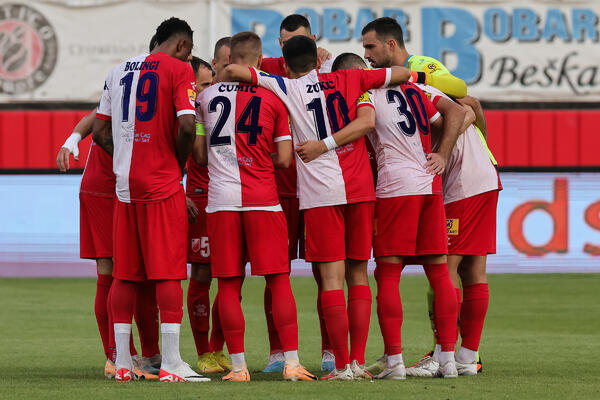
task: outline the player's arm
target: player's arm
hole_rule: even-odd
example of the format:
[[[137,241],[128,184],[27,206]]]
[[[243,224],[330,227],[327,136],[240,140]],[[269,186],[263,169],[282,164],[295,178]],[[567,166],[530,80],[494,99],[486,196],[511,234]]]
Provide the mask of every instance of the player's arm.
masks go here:
[[[318,141],[307,141],[297,144],[296,151],[305,164],[315,159],[324,153],[349,143],[356,140],[370,132],[375,127],[375,111],[373,107],[366,106],[357,108],[356,117],[352,122],[341,129],[333,135]]]
[[[470,107],[474,113],[475,117],[474,123],[479,129],[487,141],[487,128],[486,121],[483,109],[479,100],[471,96],[466,96],[458,100],[461,104],[466,105]]]
[[[272,155],[273,163],[275,168],[282,169],[288,168],[292,164],[293,151],[292,140],[283,140],[276,142],[276,148],[277,152]]]
[[[432,129],[439,129],[441,124],[443,124],[443,131],[437,151],[427,155],[427,161],[424,167],[428,173],[434,175],[443,173],[448,159],[459,135],[467,113],[463,107],[448,99],[440,97],[437,101],[435,106],[443,117],[443,123],[439,118],[431,124]]]
[[[208,155],[206,143],[206,136],[203,124],[200,122],[196,121],[196,137],[194,141],[193,150],[192,154],[195,161],[199,164],[203,166],[207,166],[208,162]]]
[[[114,151],[114,146],[111,127],[111,122],[109,119],[101,118],[97,115],[96,119],[94,120],[92,136],[94,142],[110,155],[112,158]]]
[[[426,79],[424,83],[431,86],[435,87],[443,92],[448,95],[455,98],[464,98],[467,94],[467,87],[465,82],[461,79],[449,73],[435,73],[433,74],[426,74]]]
[[[92,132],[94,121],[96,117],[96,108],[85,116],[77,123],[72,132],[72,133],[58,151],[56,162],[60,172],[65,172],[70,168],[69,161],[69,155],[73,154],[74,160],[79,161],[79,154],[78,143]]]
[[[183,114],[178,117],[179,124],[179,128],[176,140],[176,153],[179,166],[182,172],[185,166],[194,145],[196,135],[195,122],[195,118],[194,114]]]
[[[248,83],[252,83],[252,75],[251,70],[247,67],[234,64],[229,64],[224,70],[224,79],[227,81],[234,81]]]

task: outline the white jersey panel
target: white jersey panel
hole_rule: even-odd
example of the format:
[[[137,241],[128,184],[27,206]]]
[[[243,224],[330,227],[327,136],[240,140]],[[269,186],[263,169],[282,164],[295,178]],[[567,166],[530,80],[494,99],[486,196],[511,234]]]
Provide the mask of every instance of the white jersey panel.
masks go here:
[[[412,111],[400,86],[383,89],[375,89],[370,92],[372,101],[376,111],[375,130],[368,134],[370,140],[375,150],[378,168],[376,194],[377,198],[385,198],[412,195],[421,195],[432,194],[433,176],[427,173],[423,166],[427,162],[419,130],[410,136],[402,129],[401,124],[406,124],[407,118],[400,110],[399,103],[404,99],[407,110]]]
[[[208,201],[206,210],[208,213],[242,206],[241,181],[236,147],[235,122],[237,91],[219,92],[216,84],[204,90],[200,95],[198,101],[205,129],[208,154],[208,166],[209,180]],[[218,136],[214,136],[215,129],[219,129]]]
[[[299,143],[309,140],[319,140],[332,134],[327,114],[325,97],[319,86],[317,72],[314,70],[299,79],[291,79],[264,75],[257,71],[258,84],[276,93],[286,106],[290,115],[290,124],[294,143]],[[298,193],[300,205],[300,209],[304,209],[343,204],[347,203],[345,183],[338,156],[334,150],[325,153],[309,163],[304,163],[297,154],[295,154],[298,178]],[[320,129],[323,137],[319,137],[318,133]],[[318,122],[324,120],[324,124]]]

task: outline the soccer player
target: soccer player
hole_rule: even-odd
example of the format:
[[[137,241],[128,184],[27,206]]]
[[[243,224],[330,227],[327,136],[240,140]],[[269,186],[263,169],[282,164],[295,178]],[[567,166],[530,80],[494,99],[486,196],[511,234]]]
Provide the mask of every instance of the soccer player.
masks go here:
[[[188,212],[189,227],[188,236],[188,261],[191,265],[191,273],[187,296],[187,305],[190,322],[198,357],[198,370],[202,373],[216,373],[232,369],[229,361],[223,353],[224,341],[218,316],[218,309],[213,307],[213,338],[222,338],[210,341],[208,336],[210,321],[210,298],[209,294],[211,281],[210,262],[210,250],[206,225],[206,209],[208,185],[208,171],[206,167],[199,166],[190,155],[187,165],[186,200]],[[215,74],[210,64],[194,56],[191,61],[191,65],[196,77],[196,86],[199,93],[211,85]]]
[[[101,338],[107,360],[105,364],[105,376],[110,379],[114,378],[116,371],[114,363],[115,353],[114,336],[110,322],[108,303],[110,289],[112,285],[112,224],[115,196],[115,177],[112,171],[112,159],[92,142],[89,152],[80,187],[80,258],[95,259],[98,273],[94,310]],[[158,370],[156,365],[160,366],[160,356],[158,346],[158,326],[156,322],[157,309],[152,315],[152,304],[156,304],[154,299],[142,295],[146,293],[148,287],[144,286],[138,295],[134,317],[138,326],[142,350],[142,357],[139,356],[131,341],[131,348],[136,374],[147,379],[158,379]],[[70,169],[69,160],[70,153],[77,161],[79,156],[78,143],[92,132],[93,123],[96,117],[96,108],[77,123],[72,133],[60,149],[57,156],[57,165],[62,173]]]
[[[298,257],[299,242],[304,230],[303,218],[300,214],[297,192],[297,175],[295,162],[292,158],[292,165],[284,169],[276,169],[275,174],[280,200],[286,219],[288,227],[288,242],[290,262]],[[284,358],[272,319],[272,296],[266,287],[264,295],[264,305],[268,328],[270,348],[269,362],[262,372],[281,372],[284,366]],[[304,15],[293,14],[284,18],[280,25],[280,32],[279,43],[282,49],[287,40],[295,36],[305,36],[315,40],[315,36],[311,31],[310,23]],[[320,290],[317,299],[317,306],[322,342],[322,356],[321,371],[332,371],[335,367],[335,361],[327,333],[320,303]],[[270,74],[287,77],[284,58],[263,58],[260,69]],[[331,72],[332,59],[328,51],[318,48],[320,72]],[[319,273],[317,268],[313,265],[313,273],[319,287],[321,286]]]
[[[150,55],[144,54],[130,59],[113,68],[106,79],[93,130],[94,141],[113,157],[117,198],[113,228],[113,246],[114,254],[112,308],[117,353],[116,364],[118,381],[129,381],[136,378],[128,345],[131,333],[131,320],[135,305],[135,294],[140,282],[150,280],[155,282],[157,303],[160,311],[162,342],[162,361],[159,376],[161,381],[181,381],[202,382],[210,380],[196,373],[181,359],[179,351],[179,334],[183,311],[183,299],[180,279],[187,279],[186,258],[187,221],[185,197],[181,184],[183,168],[192,149],[195,133],[194,121],[195,77],[190,65],[186,63],[193,47],[193,32],[185,21],[173,17],[162,22],[156,30],[156,46]]]
[[[244,318],[240,302],[246,252],[254,275],[264,275],[273,299],[273,319],[285,358],[284,380],[316,380],[315,376],[311,374],[300,365],[298,355],[298,333],[296,307],[290,284],[287,245],[287,227],[277,193],[273,166],[284,168],[291,164],[292,149],[287,112],[282,102],[271,92],[253,85],[229,82],[220,82],[201,93],[197,101],[197,122],[204,125],[208,138],[201,135],[202,145],[195,148],[196,159],[202,164],[207,163],[210,176],[208,196],[207,217],[213,275],[218,278],[219,315],[233,366],[232,371],[221,379],[228,381],[250,381],[244,354]],[[259,67],[262,56],[261,38],[251,32],[241,32],[231,38],[231,61],[241,65]],[[271,159],[272,148],[278,150]]]
[[[430,57],[410,54],[405,47],[402,28],[394,18],[382,17],[369,22],[362,30],[362,43],[365,50],[364,56],[373,67],[388,67],[393,65],[404,66],[419,73],[427,73],[430,78],[427,84],[435,87],[453,97],[457,98],[464,97],[467,93],[466,83],[460,79],[451,75],[446,67],[440,62]],[[367,369],[375,374],[382,372],[386,365],[385,355]],[[429,315],[433,326],[433,293],[430,287],[428,297]],[[433,351],[422,358],[420,362],[426,362],[432,358]],[[412,373],[409,368],[408,374]]]
[[[335,152],[330,152],[307,165],[297,158],[298,186],[300,207],[304,212],[306,231],[306,261],[317,263],[322,281],[321,303],[329,337],[334,351],[336,366],[327,379],[347,380],[368,377],[358,361],[351,368],[348,347],[348,317],[343,288],[346,269],[346,259],[358,276],[363,276],[363,267],[371,255],[372,221],[374,205],[373,180],[365,147],[364,140],[359,140]],[[412,78],[410,72],[403,67],[370,71],[362,70],[339,71],[331,74],[317,73],[317,51],[315,41],[305,36],[296,36],[289,39],[283,47],[286,71],[290,79],[235,65],[230,65],[225,69],[232,79],[250,83],[256,83],[273,91],[286,105],[289,111],[294,140],[298,145],[307,140],[325,139],[328,146],[332,146],[332,133],[344,130],[366,132],[373,128],[373,122],[357,117],[357,100],[366,90],[406,81]],[[365,303],[371,304],[370,290],[356,294]],[[357,349],[357,354],[364,353],[364,349]],[[369,289],[365,283],[362,288]]]
[[[225,67],[229,64],[230,54],[230,43],[231,37],[222,37],[216,42],[213,55],[212,64],[213,70],[215,71],[215,75],[213,78],[213,83],[223,81],[223,77],[222,74]]]
[[[489,300],[489,293],[486,275],[486,266],[487,254],[493,254],[496,250],[496,212],[499,192],[502,188],[495,164],[495,160],[486,143],[487,133],[485,119],[481,106],[475,98],[468,96],[459,101],[474,110],[475,120],[460,136],[452,152],[443,176],[444,201],[447,221],[449,255],[448,266],[459,301],[461,346],[456,356],[458,375],[476,375],[480,370],[480,361],[477,354]],[[413,368],[412,372],[416,375],[426,374],[435,367],[436,359],[432,359]],[[423,90],[429,92],[434,104],[448,97],[434,88],[423,85]],[[461,294],[460,283],[462,283],[462,306],[460,302]]]
[[[405,370],[402,354],[401,337],[402,311],[399,289],[400,275],[407,257],[416,257],[423,265],[429,281],[437,294],[436,299],[437,318],[440,341],[444,346],[439,374],[445,377],[456,377],[454,354],[457,306],[446,263],[447,241],[440,177],[466,114],[460,107],[449,101],[446,105],[448,118],[443,124],[438,112],[422,91],[412,84],[402,85],[369,91],[369,97],[375,108],[375,131],[368,134],[374,147],[378,163],[377,200],[375,210],[374,253],[377,266],[375,273],[378,289],[378,314],[387,356],[386,368],[375,378],[382,379],[405,379]],[[334,69],[365,67],[361,57],[347,52],[334,60]],[[437,152],[431,152],[430,130],[434,128],[441,129],[443,125],[444,132]],[[337,145],[343,145],[351,141],[353,137],[338,133],[333,136]],[[321,141],[320,146],[322,152],[328,151]],[[301,154],[306,150],[308,143],[301,146]]]

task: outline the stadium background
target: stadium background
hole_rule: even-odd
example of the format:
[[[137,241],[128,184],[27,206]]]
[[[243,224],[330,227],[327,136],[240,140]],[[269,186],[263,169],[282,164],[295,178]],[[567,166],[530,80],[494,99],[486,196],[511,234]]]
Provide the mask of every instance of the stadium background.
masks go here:
[[[154,29],[165,17],[173,15],[186,18],[196,33],[194,55],[210,61],[215,40],[245,30],[254,30],[262,36],[266,56],[281,56],[277,41],[280,18],[294,12],[307,14],[320,45],[335,55],[349,50],[362,55],[360,30],[367,21],[382,15],[396,17],[405,29],[407,49],[413,54],[424,54],[441,60],[469,85],[469,92],[483,101],[488,122],[490,147],[499,163],[504,189],[500,195],[498,214],[498,254],[489,258],[489,272],[600,272],[600,117],[600,53],[598,49],[600,4],[595,1],[451,1],[305,1],[292,3],[280,1],[202,1],[52,0],[0,1],[0,205],[0,276],[95,276],[94,262],[78,260],[78,186],[91,138],[80,143],[81,158],[69,175],[56,173],[55,154],[78,120],[97,103],[107,71],[116,63],[146,50]],[[294,273],[309,273],[309,265],[295,260]]]

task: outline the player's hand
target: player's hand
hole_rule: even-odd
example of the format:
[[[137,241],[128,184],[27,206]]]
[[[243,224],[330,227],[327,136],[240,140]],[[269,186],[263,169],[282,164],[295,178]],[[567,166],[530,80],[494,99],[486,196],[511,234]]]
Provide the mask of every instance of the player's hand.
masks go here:
[[[309,140],[311,141],[300,142],[296,147],[296,151],[299,156],[303,162],[307,163],[315,159],[327,151],[327,147],[323,141]]]
[[[191,223],[196,223],[196,217],[197,217],[199,213],[198,209],[192,199],[187,196],[186,197],[186,203],[188,214],[188,221]]]
[[[56,162],[60,172],[66,172],[70,167],[69,161],[69,157],[71,153],[68,149],[67,149],[63,147],[59,150],[57,157]],[[78,158],[77,156],[76,161]]]
[[[426,172],[432,175],[440,175],[444,172],[446,164],[446,159],[437,153],[430,153],[426,155],[427,161],[423,167],[426,169]]]
[[[332,57],[332,54],[327,50],[323,48],[319,47],[317,50],[317,57],[320,64],[324,63],[326,61]]]
[[[69,155],[72,154],[74,158],[77,162],[79,159],[79,153],[78,144],[82,137],[78,132],[73,132],[65,142],[59,151],[57,158],[57,165],[60,171],[64,172],[70,168],[69,161]]]

